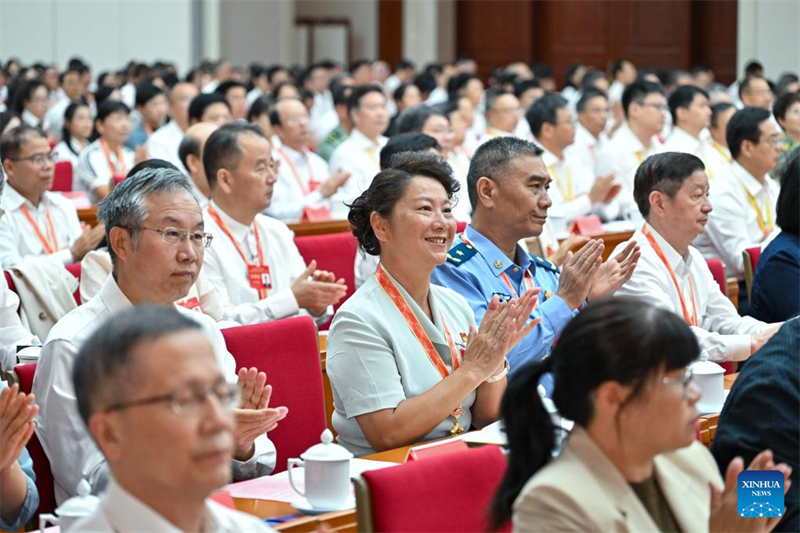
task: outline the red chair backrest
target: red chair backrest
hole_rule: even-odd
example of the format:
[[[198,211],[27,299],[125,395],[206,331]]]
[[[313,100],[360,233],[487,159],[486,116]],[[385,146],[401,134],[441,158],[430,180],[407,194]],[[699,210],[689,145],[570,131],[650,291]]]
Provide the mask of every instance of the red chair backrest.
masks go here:
[[[53,513],[56,507],[56,502],[54,488],[54,480],[49,461],[35,433],[34,433],[26,446],[33,462],[33,467],[36,477],[36,484],[40,498],[39,513]],[[13,369],[19,378],[21,392],[22,391],[29,394],[32,390],[33,380],[37,365],[36,363],[19,365]]]
[[[68,192],[72,191],[73,177],[73,169],[71,161],[60,161],[55,164],[53,182],[51,187],[51,191],[58,192]]]
[[[466,229],[467,223],[468,222],[457,222],[457,233],[461,233]]]
[[[752,270],[755,274],[757,266],[762,250],[760,246],[755,247],[750,247],[745,250],[749,256],[751,261]]]
[[[81,269],[81,263],[73,263],[65,266],[66,270],[69,271],[80,283]],[[4,276],[9,289],[10,290],[16,293],[17,290],[13,279],[8,271],[3,271]],[[81,306],[80,289],[79,285],[73,294],[73,296],[78,306]]]
[[[269,435],[277,450],[276,473],[286,469],[288,458],[297,458],[311,446],[320,442],[320,437],[326,426],[322,376],[316,328],[312,318],[306,316],[253,325],[222,329],[228,350],[236,358],[237,370],[242,367],[255,367],[267,373],[268,383],[274,387],[270,405],[288,407],[288,415]]]
[[[6,281],[6,283],[9,289],[10,290],[16,293],[17,292],[15,284],[12,277],[8,271],[3,271],[4,276]]]
[[[362,476],[369,485],[374,529],[377,532],[484,532],[488,530],[488,510],[495,492],[507,468],[506,458],[498,446],[486,446],[429,458],[383,469],[364,472]]]
[[[722,293],[727,296],[727,283],[725,269],[723,264],[720,260],[716,259],[707,259],[707,263],[710,270],[715,281],[717,282]]]
[[[339,303],[334,306],[334,313],[355,291],[355,275],[354,271],[355,259],[358,247],[356,238],[350,233],[337,233],[333,234],[296,237],[295,242],[300,253],[307,264],[312,260],[316,260],[319,269],[333,272],[337,278],[343,278],[348,288],[346,295]],[[321,330],[327,330],[331,322],[320,327]]]

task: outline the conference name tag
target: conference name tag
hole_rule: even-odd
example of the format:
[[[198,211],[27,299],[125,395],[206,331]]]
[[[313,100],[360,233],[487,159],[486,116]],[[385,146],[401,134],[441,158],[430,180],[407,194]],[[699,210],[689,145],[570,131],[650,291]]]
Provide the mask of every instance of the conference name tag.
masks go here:
[[[269,265],[247,265],[249,283],[252,288],[260,291],[271,288],[272,286],[270,271]]]
[[[743,517],[782,517],[784,513],[784,485],[785,481],[783,473],[779,471],[744,470],[737,476],[737,504],[739,515]]]

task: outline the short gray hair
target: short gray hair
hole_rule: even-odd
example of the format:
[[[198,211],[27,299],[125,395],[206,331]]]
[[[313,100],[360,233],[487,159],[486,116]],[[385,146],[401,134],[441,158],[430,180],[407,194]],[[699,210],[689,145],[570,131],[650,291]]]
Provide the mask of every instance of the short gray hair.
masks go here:
[[[184,191],[189,192],[196,201],[192,188],[187,178],[177,170],[166,168],[146,168],[123,180],[98,206],[98,219],[104,223],[108,250],[112,261],[112,265],[116,266],[116,255],[110,242],[110,232],[115,227],[126,228],[130,233],[134,249],[137,244],[141,226],[148,215],[144,199],[148,195]]]
[[[477,149],[471,161],[467,177],[467,184],[470,203],[473,210],[477,207],[477,182],[480,177],[486,177],[495,181],[502,178],[507,171],[513,159],[522,156],[540,157],[544,150],[534,143],[515,137],[505,136],[491,139]]]
[[[188,330],[201,330],[200,324],[172,308],[146,304],[124,310],[114,315],[92,333],[80,348],[73,365],[72,376],[79,413],[87,426],[92,415],[100,407],[107,407],[113,403],[129,400],[131,395],[139,386],[132,356],[137,346],[144,341],[151,341]]]

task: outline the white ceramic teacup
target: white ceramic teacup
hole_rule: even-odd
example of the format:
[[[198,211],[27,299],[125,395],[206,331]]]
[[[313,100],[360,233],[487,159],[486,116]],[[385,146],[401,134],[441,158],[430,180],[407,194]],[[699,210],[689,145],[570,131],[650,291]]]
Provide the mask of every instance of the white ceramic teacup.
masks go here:
[[[304,497],[312,507],[323,510],[334,510],[343,508],[347,503],[350,497],[350,461],[352,454],[343,447],[333,443],[333,435],[327,428],[322,435],[322,443],[314,446],[301,455],[301,459],[288,459],[288,474],[290,483],[294,490]],[[292,473],[295,467],[303,467],[305,474],[305,491],[301,491],[296,484]]]

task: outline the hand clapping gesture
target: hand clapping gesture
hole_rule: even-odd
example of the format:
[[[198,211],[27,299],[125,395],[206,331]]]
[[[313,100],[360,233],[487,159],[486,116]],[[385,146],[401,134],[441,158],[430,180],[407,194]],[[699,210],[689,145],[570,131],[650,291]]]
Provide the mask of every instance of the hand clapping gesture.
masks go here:
[[[9,388],[4,388],[0,394],[0,470],[5,470],[16,462],[23,449],[33,434],[34,428],[33,418],[38,411],[38,406],[33,405],[34,399],[33,394],[26,394],[19,391],[19,386],[16,384]]]
[[[252,456],[254,449],[254,442],[257,437],[275,429],[280,421],[288,414],[288,409],[283,406],[270,409],[269,404],[272,392],[272,386],[267,384],[267,376],[265,372],[260,372],[255,368],[241,368],[238,374],[238,383],[242,391],[242,396],[238,408],[233,410],[236,423],[236,427],[234,435],[236,447],[235,458],[245,460]]]

